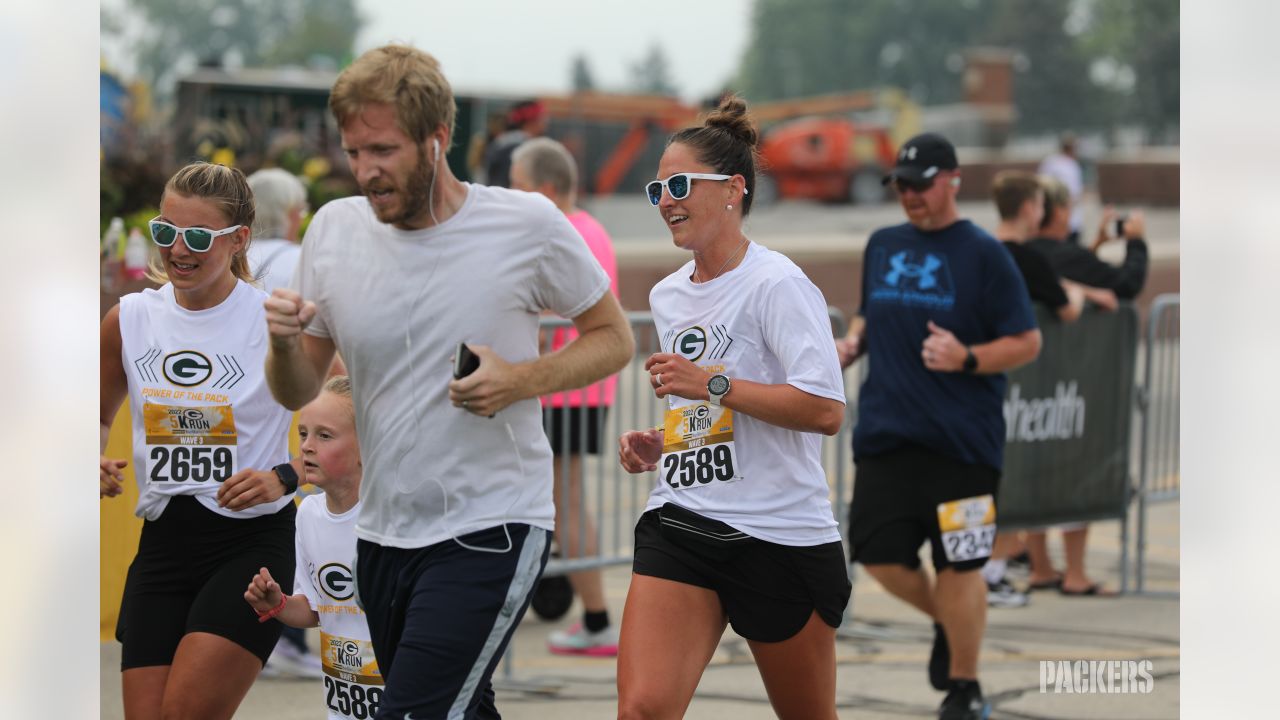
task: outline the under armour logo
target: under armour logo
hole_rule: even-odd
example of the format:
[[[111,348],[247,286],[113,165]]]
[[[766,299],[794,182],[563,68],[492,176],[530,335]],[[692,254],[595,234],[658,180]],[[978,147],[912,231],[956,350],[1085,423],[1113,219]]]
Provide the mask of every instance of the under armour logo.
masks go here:
[[[891,270],[885,275],[885,282],[892,286],[897,286],[901,278],[916,278],[919,290],[925,290],[933,288],[938,285],[935,273],[942,265],[942,260],[931,254],[926,254],[923,264],[911,264],[907,262],[908,252],[904,250],[893,255],[890,259]]]
[[[917,155],[917,147],[913,146],[905,147],[900,151],[899,158],[901,160],[914,160]]]

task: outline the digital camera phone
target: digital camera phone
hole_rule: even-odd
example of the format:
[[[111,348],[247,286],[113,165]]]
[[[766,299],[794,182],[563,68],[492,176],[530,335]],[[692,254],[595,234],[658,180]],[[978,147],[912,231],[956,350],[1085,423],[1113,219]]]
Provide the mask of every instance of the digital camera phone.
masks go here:
[[[478,356],[473,353],[465,343],[459,343],[456,348],[453,360],[453,375],[455,379],[460,379],[466,377],[476,371],[480,365],[480,360]]]

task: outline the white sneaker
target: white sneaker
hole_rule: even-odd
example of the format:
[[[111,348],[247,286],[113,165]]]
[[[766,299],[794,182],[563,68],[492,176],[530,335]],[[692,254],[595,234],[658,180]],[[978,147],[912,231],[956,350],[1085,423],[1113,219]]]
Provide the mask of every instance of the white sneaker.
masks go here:
[[[618,653],[618,633],[616,627],[611,625],[598,632],[590,632],[580,623],[576,623],[566,631],[558,631],[551,634],[548,640],[548,648],[552,653],[566,655],[583,655],[595,657],[615,657]]]
[[[1007,580],[1001,579],[998,583],[987,583],[988,591],[987,600],[989,607],[1004,608],[1014,608],[1026,606],[1029,602],[1029,596],[1013,587]]]
[[[291,642],[282,640],[277,644],[260,674],[263,677],[286,677],[317,679],[324,677],[321,661],[315,654],[301,651]]]

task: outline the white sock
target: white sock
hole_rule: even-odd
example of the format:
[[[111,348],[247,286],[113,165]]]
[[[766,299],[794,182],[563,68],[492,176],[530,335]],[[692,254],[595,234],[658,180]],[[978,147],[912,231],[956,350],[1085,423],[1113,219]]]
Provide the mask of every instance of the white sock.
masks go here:
[[[1001,581],[1004,577],[1007,564],[1007,560],[1003,559],[990,559],[983,567],[981,571],[985,581],[989,584],[995,584]]]

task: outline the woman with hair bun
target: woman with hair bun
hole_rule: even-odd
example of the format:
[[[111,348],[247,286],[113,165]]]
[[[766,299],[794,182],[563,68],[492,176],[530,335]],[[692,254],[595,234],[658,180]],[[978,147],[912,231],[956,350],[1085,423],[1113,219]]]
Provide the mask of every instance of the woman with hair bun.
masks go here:
[[[673,134],[646,191],[678,246],[693,253],[692,260],[653,287],[649,300],[662,347],[645,362],[656,398],[667,401],[661,427],[624,433],[619,442],[620,464],[631,473],[658,471],[658,479],[636,528],[633,574],[622,623],[618,672],[619,718],[682,718],[727,624],[748,642],[775,712],[782,718],[835,719],[835,634],[850,594],[847,566],[820,456],[822,437],[838,433],[845,411],[844,386],[823,295],[789,258],[751,242],[742,232],[755,184],[757,134],[741,99],[730,96],[699,125]]]

